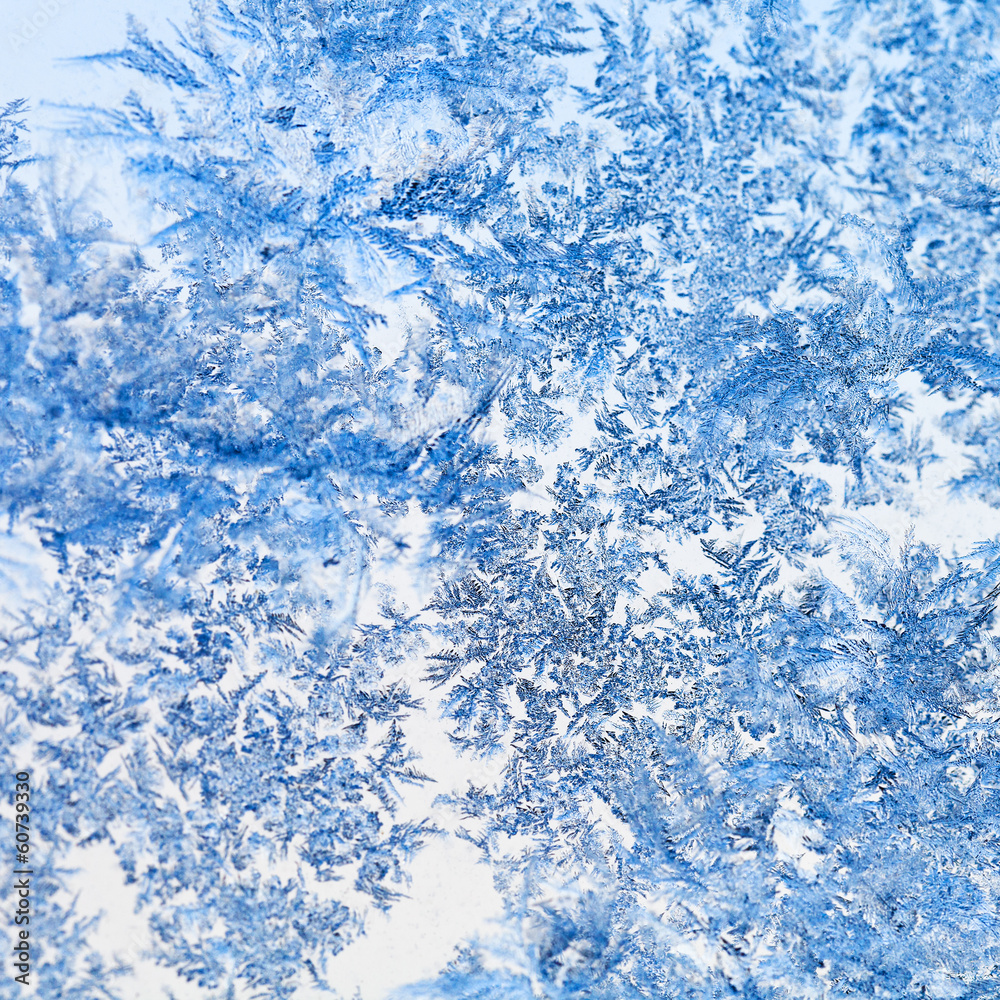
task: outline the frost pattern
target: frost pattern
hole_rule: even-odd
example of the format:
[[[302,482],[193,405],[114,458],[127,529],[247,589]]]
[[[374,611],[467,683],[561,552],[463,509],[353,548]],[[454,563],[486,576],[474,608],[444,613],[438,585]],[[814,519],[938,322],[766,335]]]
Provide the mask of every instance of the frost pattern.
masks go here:
[[[37,761],[37,865],[45,870],[36,971],[39,997],[120,998],[131,961],[74,910],[72,869],[107,849],[134,891],[153,957],[203,997],[338,995],[326,965],[407,890],[409,863],[430,837],[461,837],[476,845],[506,903],[504,930],[468,941],[438,978],[402,990],[409,998],[995,997],[1000,969],[996,596],[1000,592],[998,312],[997,10],[976,0],[795,3],[352,2],[337,0],[196,2],[189,25],[167,44],[133,23],[122,49],[89,58],[137,82],[121,108],[81,108],[65,143],[83,157],[111,147],[161,223],[149,247],[123,249],[88,203],[63,196],[55,179],[29,182],[28,109],[16,99],[0,114],[3,578],[3,755],[8,772]],[[418,732],[446,724],[459,761],[500,761],[499,780],[481,788],[423,770]],[[963,552],[932,541],[951,508],[983,519]],[[444,829],[411,805],[430,780],[455,826]],[[885,512],[914,527],[896,544]]]

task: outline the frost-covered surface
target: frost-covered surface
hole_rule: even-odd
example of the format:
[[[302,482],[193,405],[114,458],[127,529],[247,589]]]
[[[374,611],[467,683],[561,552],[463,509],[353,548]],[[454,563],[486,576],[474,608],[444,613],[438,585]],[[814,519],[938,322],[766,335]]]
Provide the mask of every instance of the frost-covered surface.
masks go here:
[[[30,162],[31,110],[6,78],[0,140],[0,456],[4,773],[34,768],[36,995],[44,998],[383,996],[410,998],[995,998],[1000,990],[1000,652],[992,632],[1000,583],[1000,260],[1000,7],[985,0],[602,4],[439,0],[201,0],[175,37],[152,37],[136,21],[120,47],[86,62],[134,88],[120,107],[77,106],[50,162]],[[108,207],[123,190],[149,238],[120,240]],[[74,195],[67,164],[99,172],[105,189]],[[424,933],[432,965],[406,950],[405,937]],[[5,976],[0,996],[25,992]]]

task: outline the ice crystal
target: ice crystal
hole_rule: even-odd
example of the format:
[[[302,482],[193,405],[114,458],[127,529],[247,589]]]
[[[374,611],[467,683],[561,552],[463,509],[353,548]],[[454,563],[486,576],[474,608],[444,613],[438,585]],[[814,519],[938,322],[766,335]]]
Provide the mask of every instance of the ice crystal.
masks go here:
[[[3,754],[9,771],[37,762],[37,860],[46,872],[36,971],[40,997],[118,997],[134,963],[74,908],[75,871],[106,848],[131,891],[150,955],[202,997],[345,995],[329,964],[407,892],[411,862],[432,837],[475,844],[506,904],[502,927],[467,939],[440,976],[401,989],[409,997],[994,997],[999,970],[995,601],[1000,581],[998,462],[996,12],[973,0],[814,4],[640,3],[230,0],[197,4],[174,40],[154,39],[134,20],[122,47],[86,59],[136,84],[120,108],[79,107],[61,142],[84,158],[112,148],[155,233],[143,247],[115,243],[111,223],[32,162],[25,135],[32,111],[15,99],[0,113],[3,577]],[[421,732],[447,726],[455,768],[426,767]],[[982,522],[950,534],[938,523],[952,508]],[[484,759],[498,776],[478,785],[462,774]]]

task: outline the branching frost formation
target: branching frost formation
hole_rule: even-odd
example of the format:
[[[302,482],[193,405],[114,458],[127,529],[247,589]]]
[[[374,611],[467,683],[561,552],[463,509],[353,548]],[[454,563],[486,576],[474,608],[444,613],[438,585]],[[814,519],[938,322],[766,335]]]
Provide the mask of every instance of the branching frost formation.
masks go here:
[[[0,117],[4,575],[10,594],[2,630],[5,762],[39,761],[37,858],[48,874],[39,997],[113,997],[130,964],[74,913],[71,865],[107,850],[134,894],[154,958],[209,996],[293,997],[301,987],[337,992],[326,965],[407,888],[407,865],[431,836],[462,836],[477,846],[507,904],[507,933],[472,942],[438,979],[407,988],[409,997],[994,997],[1000,959],[997,866],[997,653],[991,633],[1000,574],[1000,541],[949,554],[920,536],[929,501],[998,504],[996,19],[990,3],[883,0],[816,11],[793,4],[656,3],[586,7],[564,2],[410,3],[237,0],[197,7],[170,47],[132,23],[124,48],[92,59],[138,82],[120,109],[77,108],[74,149],[116,148],[159,228],[147,247],[122,247],[106,220],[31,163],[23,134],[31,111],[16,101]],[[502,778],[483,788],[422,771],[419,731],[446,724],[459,760],[500,759]],[[410,809],[408,791],[436,779],[451,831]],[[886,507],[916,524],[898,548],[874,522]],[[937,474],[946,454],[964,456],[951,478]]]

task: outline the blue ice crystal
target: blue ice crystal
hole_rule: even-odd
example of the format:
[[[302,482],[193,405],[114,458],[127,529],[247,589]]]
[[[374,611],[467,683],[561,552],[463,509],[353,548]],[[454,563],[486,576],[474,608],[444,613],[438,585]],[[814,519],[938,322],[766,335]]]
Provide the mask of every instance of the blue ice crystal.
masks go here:
[[[39,998],[350,998],[338,961],[391,922],[424,851],[472,848],[502,899],[502,918],[470,928],[429,978],[398,979],[395,996],[412,1000],[991,998],[1000,997],[1000,647],[995,631],[1000,578],[1000,67],[1000,5],[984,0],[655,0],[587,5],[569,0],[194,0],[189,23],[158,39],[133,19],[119,48],[80,59],[131,89],[119,107],[65,100],[68,122],[48,160],[31,152],[32,111],[7,78],[0,121],[0,575],[4,774],[33,767],[37,915],[32,987]],[[67,159],[100,165],[108,189],[126,190],[150,237],[130,244],[90,193],[72,197],[53,168]],[[85,896],[98,881],[126,893],[140,946],[120,941]],[[26,995],[4,970],[0,997]],[[141,986],[155,964],[171,986]]]

